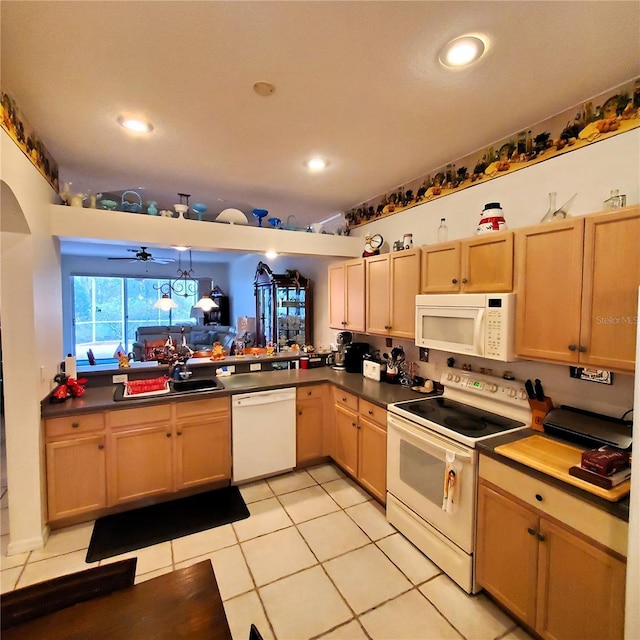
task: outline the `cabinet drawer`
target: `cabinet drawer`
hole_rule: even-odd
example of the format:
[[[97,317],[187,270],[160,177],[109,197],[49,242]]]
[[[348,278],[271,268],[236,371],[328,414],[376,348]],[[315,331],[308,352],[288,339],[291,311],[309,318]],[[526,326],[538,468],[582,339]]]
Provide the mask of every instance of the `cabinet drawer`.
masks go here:
[[[229,413],[230,409],[229,403],[230,403],[229,397],[222,397],[224,398],[205,399],[180,403],[176,403],[176,418],[179,419],[195,416],[209,416],[210,414]]]
[[[354,411],[358,411],[358,397],[352,394],[338,388],[334,386],[334,400],[336,405],[343,406],[348,408]]]
[[[627,553],[628,523],[573,495],[486,456],[480,455],[479,477],[489,482],[521,500],[538,511],[550,516],[626,557]]]
[[[387,413],[386,409],[360,398],[359,411],[361,415],[376,423],[386,430]]]
[[[108,417],[108,422],[111,428],[129,427],[154,422],[167,422],[171,420],[171,405],[167,403],[153,406],[113,411],[109,412]]]
[[[323,385],[313,385],[311,386],[298,387],[296,393],[296,397],[297,401],[312,399],[322,399],[323,395]]]
[[[49,438],[79,434],[83,434],[89,432],[102,430],[105,426],[104,413],[88,413],[76,415],[49,419],[45,421],[45,427],[46,437]]]

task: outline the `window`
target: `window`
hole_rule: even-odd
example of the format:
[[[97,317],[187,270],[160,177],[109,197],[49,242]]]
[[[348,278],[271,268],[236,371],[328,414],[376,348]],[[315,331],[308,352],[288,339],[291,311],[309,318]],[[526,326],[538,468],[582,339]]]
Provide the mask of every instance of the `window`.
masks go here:
[[[170,279],[111,277],[84,275],[72,276],[73,320],[75,352],[79,361],[87,361],[87,351],[91,348],[97,360],[113,360],[116,349],[121,345],[127,353],[131,351],[136,338],[136,331],[139,326],[167,326],[173,324],[185,324],[193,322],[190,316],[192,306],[197,303],[197,293],[186,297],[177,295],[174,299],[178,307],[169,311],[163,311],[152,306],[161,296],[160,287],[169,283]]]

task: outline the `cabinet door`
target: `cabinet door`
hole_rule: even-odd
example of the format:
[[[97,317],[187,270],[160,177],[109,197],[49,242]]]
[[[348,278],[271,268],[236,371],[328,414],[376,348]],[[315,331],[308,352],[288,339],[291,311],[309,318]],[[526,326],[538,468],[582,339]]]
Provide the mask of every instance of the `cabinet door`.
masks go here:
[[[461,292],[468,293],[510,292],[513,288],[513,232],[504,232],[506,233],[487,234],[461,242],[461,277]]]
[[[370,334],[388,335],[390,328],[390,298],[391,294],[390,281],[390,254],[370,257],[365,260],[366,268],[366,332]]]
[[[545,638],[556,640],[568,640],[576,638],[583,640],[616,640],[623,637],[624,615],[625,564],[621,561],[561,527],[541,517],[540,523],[538,605],[536,630]]]
[[[297,405],[296,438],[296,460],[298,464],[313,460],[320,459],[323,455],[323,401],[322,397],[298,400]]]
[[[134,429],[113,432],[110,437],[110,445],[109,504],[112,505],[169,492],[173,490],[172,454],[173,449],[172,426],[168,423],[147,426]]]
[[[400,338],[415,339],[415,297],[420,291],[420,249],[400,251],[391,255],[390,329],[389,334]]]
[[[350,261],[345,264],[345,319],[346,324],[340,327],[347,330],[357,332],[365,332],[365,268],[364,259]]]
[[[580,218],[546,225],[540,225],[516,231],[517,289],[516,318],[516,354],[525,358],[578,363],[578,353],[582,282],[583,244],[583,230],[584,220]]]
[[[640,285],[640,207],[636,207],[623,213],[591,216],[585,217],[585,250],[583,280],[583,295],[580,346],[586,350],[580,352],[579,362],[595,367],[620,369],[630,371],[634,370],[637,317],[637,292]]]
[[[421,251],[421,289],[422,293],[457,293],[460,288],[460,255],[461,251],[460,242],[454,241],[435,245],[422,246]]]
[[[176,427],[176,490],[216,481],[229,479],[231,475],[231,453],[230,420],[228,415],[212,416],[177,422]]]
[[[361,416],[359,420],[358,479],[366,489],[382,502],[386,502],[386,474],[387,436],[386,429]]]
[[[335,461],[347,471],[355,477],[357,477],[358,450],[358,417],[356,413],[349,410],[342,406],[336,405],[335,445],[334,454]]]
[[[346,286],[345,267],[344,263],[329,265],[328,272],[328,290],[329,298],[328,303],[329,327],[340,330],[344,329],[346,318],[345,308]]]
[[[46,443],[46,450],[48,513],[48,520],[52,521],[106,507],[106,479],[105,436],[99,435]]]
[[[478,494],[478,510],[476,564],[477,582],[523,621],[532,627],[535,625],[538,540],[536,536],[538,518],[532,511],[480,483]]]

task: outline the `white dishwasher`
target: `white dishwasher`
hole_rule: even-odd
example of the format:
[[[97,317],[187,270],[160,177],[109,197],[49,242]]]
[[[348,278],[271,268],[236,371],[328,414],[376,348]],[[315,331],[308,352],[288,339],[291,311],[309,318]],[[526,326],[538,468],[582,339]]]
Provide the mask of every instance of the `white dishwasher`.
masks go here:
[[[275,474],[292,469],[296,466],[296,388],[287,388],[260,392],[232,395],[232,478],[234,483]]]

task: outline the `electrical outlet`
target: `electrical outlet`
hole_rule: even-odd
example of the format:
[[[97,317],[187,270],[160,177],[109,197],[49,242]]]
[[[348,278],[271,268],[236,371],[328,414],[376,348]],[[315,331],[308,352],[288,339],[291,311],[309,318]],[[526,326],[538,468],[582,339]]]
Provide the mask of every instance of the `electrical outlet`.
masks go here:
[[[41,383],[45,383],[45,365],[41,365],[40,368],[40,381]]]
[[[250,371],[261,371],[262,366],[261,363],[254,363],[250,364]]]
[[[393,345],[392,338],[386,338],[385,340],[385,344],[386,348],[392,348]]]
[[[113,384],[120,383],[126,383],[128,380],[128,374],[117,374],[112,376],[112,382]]]
[[[427,348],[420,347],[419,350],[419,357],[420,361],[424,362],[428,362],[429,360],[429,349]]]

